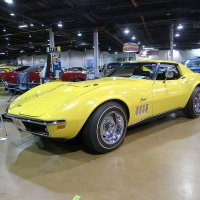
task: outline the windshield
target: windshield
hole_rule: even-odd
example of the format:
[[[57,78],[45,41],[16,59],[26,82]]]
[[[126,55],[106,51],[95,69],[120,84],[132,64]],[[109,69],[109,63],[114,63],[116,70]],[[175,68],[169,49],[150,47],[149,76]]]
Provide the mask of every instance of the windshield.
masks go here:
[[[108,76],[115,77],[125,77],[136,78],[140,78],[153,79],[155,70],[156,70],[157,63],[153,63],[147,62],[149,63],[141,62],[143,63],[137,62],[139,63],[123,63],[112,71]]]
[[[32,66],[28,68],[25,70],[23,71],[26,72],[39,72],[37,73],[41,72],[44,67],[45,66],[41,66],[35,65],[37,66]]]
[[[189,68],[200,68],[200,60],[199,59],[197,60],[188,60],[184,61],[184,63],[183,64]]]
[[[31,66],[23,66],[14,70],[12,71],[22,71],[30,67]]]

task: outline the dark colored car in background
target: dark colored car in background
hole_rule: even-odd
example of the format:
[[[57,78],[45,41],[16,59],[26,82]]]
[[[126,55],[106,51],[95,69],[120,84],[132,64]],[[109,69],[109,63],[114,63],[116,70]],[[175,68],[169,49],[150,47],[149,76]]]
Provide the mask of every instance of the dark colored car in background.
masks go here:
[[[121,62],[115,61],[117,62],[111,62],[103,65],[102,71],[102,75],[105,76],[108,74],[118,66]]]
[[[194,58],[188,59],[182,62],[183,64],[191,70],[196,73],[200,73],[200,57],[196,57]]]

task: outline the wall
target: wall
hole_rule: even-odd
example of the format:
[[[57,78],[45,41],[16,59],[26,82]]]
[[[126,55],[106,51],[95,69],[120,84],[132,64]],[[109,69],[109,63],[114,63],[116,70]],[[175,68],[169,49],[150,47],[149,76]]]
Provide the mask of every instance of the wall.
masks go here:
[[[114,61],[124,61],[128,59],[129,60],[150,59],[158,59],[169,60],[171,59],[170,52],[171,51],[165,50],[161,50],[163,51],[159,51],[159,55],[154,55],[147,57],[149,58],[140,57],[139,54],[133,53],[125,53],[109,54],[109,52],[101,52],[99,55],[99,66],[103,66],[103,64]],[[74,66],[86,67],[86,64],[87,60],[91,60],[94,59],[94,55],[93,50],[85,50],[84,52],[74,51],[61,52],[61,67],[63,68],[76,67]],[[12,62],[17,64],[18,65],[27,65],[42,64],[46,63],[46,55],[35,55],[31,56],[25,56],[17,58],[16,62]],[[194,49],[190,50],[174,50],[173,55],[173,60],[180,62],[184,61],[185,60],[196,56],[200,56],[200,49]],[[145,55],[146,50],[144,50],[139,53],[144,53]]]

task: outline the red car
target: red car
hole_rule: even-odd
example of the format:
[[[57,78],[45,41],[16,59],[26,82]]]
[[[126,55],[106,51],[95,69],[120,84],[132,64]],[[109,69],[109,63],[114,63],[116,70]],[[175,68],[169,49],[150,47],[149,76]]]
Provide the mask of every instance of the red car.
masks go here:
[[[10,72],[4,73],[0,73],[0,79],[2,79],[8,83],[8,87],[13,87],[17,86],[17,73],[22,72],[28,72],[29,74],[29,82],[32,82],[40,84],[40,73],[44,67],[45,66],[34,65],[36,66],[27,66],[21,67],[17,69]],[[62,81],[69,81],[71,82],[76,81],[82,81],[86,80],[86,74],[75,72],[74,73],[70,72],[66,72],[62,71]]]

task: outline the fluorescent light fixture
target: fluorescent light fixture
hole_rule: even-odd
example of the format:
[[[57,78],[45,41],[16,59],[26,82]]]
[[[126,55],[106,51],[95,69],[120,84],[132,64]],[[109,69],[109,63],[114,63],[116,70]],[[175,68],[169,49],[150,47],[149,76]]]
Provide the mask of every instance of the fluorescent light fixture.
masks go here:
[[[25,24],[21,24],[23,25],[19,25],[19,28],[24,28],[29,27]]]
[[[128,32],[130,31],[126,28],[124,32],[126,34],[130,33]]]
[[[174,35],[177,37],[179,37],[181,35],[178,33]]]
[[[58,25],[60,27],[62,27],[63,26],[61,22],[59,22]]]
[[[176,28],[181,29],[183,28],[183,27],[180,23],[178,27]]]
[[[13,3],[13,1],[11,0],[5,0],[6,3]]]
[[[14,13],[10,13],[11,16],[15,16],[15,14]]]
[[[79,31],[77,35],[80,37],[81,36],[82,36],[81,32]]]

